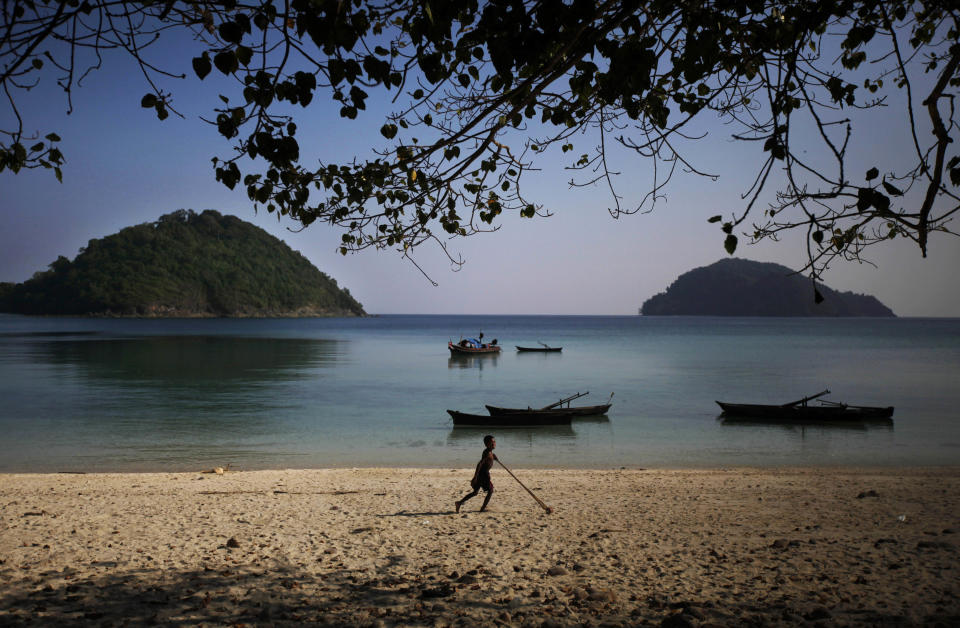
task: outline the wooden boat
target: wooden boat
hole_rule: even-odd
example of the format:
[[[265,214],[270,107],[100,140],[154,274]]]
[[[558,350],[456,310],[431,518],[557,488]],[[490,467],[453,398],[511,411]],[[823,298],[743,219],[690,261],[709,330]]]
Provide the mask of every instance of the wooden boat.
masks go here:
[[[522,427],[548,425],[569,425],[573,416],[571,412],[559,410],[535,413],[509,413],[498,415],[483,415],[471,414],[447,409],[448,413],[451,417],[455,426],[487,426],[510,427]]]
[[[605,404],[601,405],[562,408],[562,411],[569,412],[573,417],[602,415],[607,413],[612,404]],[[515,414],[538,414],[548,412],[552,412],[555,410],[548,410],[528,408],[505,408],[488,405],[485,406],[490,415]]]
[[[539,352],[543,353],[552,352],[561,352],[563,347],[551,347],[541,342],[542,347],[536,347],[516,346],[517,352]]]
[[[895,407],[881,407],[857,406],[820,400],[820,405],[808,405],[807,402],[830,393],[829,389],[816,394],[784,405],[738,404],[717,401],[725,417],[753,418],[786,422],[827,422],[850,421],[885,420],[891,419]]]
[[[576,394],[539,409],[529,408],[505,408],[488,405],[485,406],[492,417],[493,416],[508,414],[522,414],[520,413],[532,414],[547,413],[559,410],[572,413],[573,417],[593,416],[606,414],[612,404],[609,399],[607,404],[588,406],[573,407],[569,405],[571,401],[589,394],[589,391],[582,393],[576,393]],[[611,392],[611,400],[613,395]]]
[[[456,343],[448,340],[448,348],[452,355],[468,355],[491,354],[499,354],[502,347],[496,344],[496,340],[490,343],[483,343],[479,340],[475,338],[463,338]]]

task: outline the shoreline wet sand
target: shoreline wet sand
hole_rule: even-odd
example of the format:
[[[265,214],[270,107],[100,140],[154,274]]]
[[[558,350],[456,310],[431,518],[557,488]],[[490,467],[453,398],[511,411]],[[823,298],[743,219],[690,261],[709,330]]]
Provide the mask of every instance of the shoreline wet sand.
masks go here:
[[[496,490],[487,512],[479,513],[480,496],[454,515],[454,501],[467,492],[472,469],[349,469],[190,473],[94,474],[1,474],[0,484],[0,625],[105,625],[134,624],[422,626],[518,625],[523,626],[958,625],[960,614],[960,467],[902,468],[793,468],[693,470],[511,470],[554,511],[550,516],[498,466],[493,474]]]

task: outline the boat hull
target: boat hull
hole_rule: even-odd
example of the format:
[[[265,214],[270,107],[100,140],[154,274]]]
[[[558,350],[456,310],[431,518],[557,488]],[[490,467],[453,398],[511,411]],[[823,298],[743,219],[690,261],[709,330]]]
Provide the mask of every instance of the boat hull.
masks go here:
[[[516,346],[517,352],[538,352],[542,353],[557,352],[561,352],[563,347],[528,347]]]
[[[814,422],[884,420],[891,419],[895,407],[875,407],[836,405],[820,406],[798,405],[784,406],[749,404],[736,404],[717,401],[722,410],[724,416],[776,420],[786,422],[795,422],[810,421]]]
[[[486,345],[477,348],[471,347],[465,347],[448,341],[448,348],[452,355],[480,355],[499,354],[502,348],[498,345]]]
[[[511,413],[499,415],[481,415],[465,413],[453,410],[446,410],[452,419],[455,426],[486,426],[509,427],[524,427],[548,425],[559,425],[570,424],[573,414],[566,412],[545,412],[540,414],[520,413]]]
[[[606,414],[612,404],[603,404],[605,405],[561,408],[562,412],[570,412],[574,417],[583,416],[593,416]],[[545,410],[526,408],[503,408],[494,406],[486,405],[486,407],[491,416],[495,416],[507,414],[535,414],[549,412],[554,412],[554,410]]]

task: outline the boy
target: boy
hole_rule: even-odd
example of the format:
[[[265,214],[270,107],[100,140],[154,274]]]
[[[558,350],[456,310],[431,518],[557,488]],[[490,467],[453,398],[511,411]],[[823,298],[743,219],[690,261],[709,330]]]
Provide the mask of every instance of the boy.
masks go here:
[[[483,503],[480,509],[481,513],[485,510],[491,498],[494,489],[490,476],[490,471],[497,456],[492,452],[496,445],[495,438],[491,435],[486,435],[483,440],[485,447],[480,460],[476,467],[475,473],[471,481],[472,492],[455,502],[456,512],[459,513],[461,507],[466,501],[475,496],[476,496],[482,488],[486,493]]]

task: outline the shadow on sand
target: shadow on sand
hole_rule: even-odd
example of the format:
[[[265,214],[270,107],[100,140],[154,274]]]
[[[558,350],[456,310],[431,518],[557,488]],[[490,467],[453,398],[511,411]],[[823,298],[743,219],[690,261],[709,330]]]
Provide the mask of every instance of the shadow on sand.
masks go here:
[[[161,625],[286,625],[315,624],[331,626],[371,625],[381,619],[388,624],[432,625],[449,622],[456,615],[451,608],[430,603],[433,599],[454,596],[460,585],[444,574],[412,573],[391,574],[390,564],[373,576],[368,572],[332,568],[316,574],[295,565],[234,566],[200,570],[150,569],[120,570],[106,563],[104,574],[87,578],[74,578],[69,571],[38,572],[35,579],[18,581],[18,586],[6,585],[0,596],[0,624],[5,626]],[[495,605],[482,601],[457,600],[457,608],[488,613],[496,610]],[[413,516],[432,513],[409,513]]]

